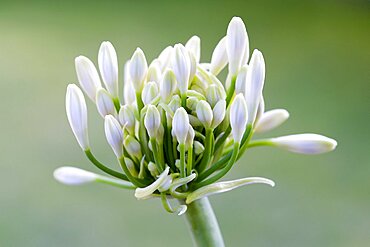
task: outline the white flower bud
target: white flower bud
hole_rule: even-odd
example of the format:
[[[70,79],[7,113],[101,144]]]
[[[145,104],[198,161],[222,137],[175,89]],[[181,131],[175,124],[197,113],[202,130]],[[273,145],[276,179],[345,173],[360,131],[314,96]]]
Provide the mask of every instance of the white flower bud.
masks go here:
[[[210,128],[212,123],[213,118],[213,114],[211,106],[206,101],[202,100],[200,100],[196,108],[197,116],[200,121],[206,128]]]
[[[82,56],[79,56],[75,58],[75,67],[78,79],[80,85],[84,91],[93,102],[95,102],[96,91],[102,87],[98,73],[93,63],[86,57]]]
[[[61,167],[56,169],[53,174],[55,179],[61,183],[68,185],[79,185],[89,183],[95,181],[98,177],[98,175],[78,168],[72,167],[67,167],[69,166],[65,167]]]
[[[109,144],[117,157],[119,158],[123,156],[123,133],[122,128],[118,121],[111,115],[107,115],[106,117],[105,115],[105,120],[104,125],[106,138]]]
[[[218,75],[226,65],[228,61],[228,59],[226,49],[226,36],[222,38],[216,46],[213,52],[210,65],[210,72],[215,75]]]
[[[99,51],[98,58],[99,69],[104,83],[109,93],[114,97],[118,97],[118,64],[116,52],[113,46],[110,42],[106,41],[101,44]]]
[[[199,99],[197,97],[191,96],[193,97],[188,97],[186,103],[187,107],[193,111],[196,111],[197,104],[199,103]]]
[[[221,100],[217,102],[217,103],[213,109],[213,115],[212,128],[215,128],[224,120],[226,112],[226,102],[225,100]]]
[[[188,134],[187,135],[186,140],[185,144],[186,142],[186,148],[189,149],[187,148],[192,148],[195,135],[195,133],[193,127],[189,124]]]
[[[198,155],[202,153],[203,153],[205,148],[204,148],[203,144],[202,144],[198,141],[194,141],[194,152],[197,156]]]
[[[66,97],[66,111],[68,120],[72,130],[81,148],[85,150],[89,149],[89,143],[87,127],[87,112],[86,103],[82,92],[77,86],[73,84],[69,84],[67,88]]]
[[[135,124],[136,122],[134,110],[132,105],[126,105],[122,106],[119,112],[119,120],[122,126],[123,126],[128,130],[131,135],[134,135],[135,131]]]
[[[134,104],[134,103],[136,100],[135,90],[132,84],[129,73],[129,61],[127,61],[124,66],[124,75],[123,90],[123,94],[124,98],[123,99],[125,104]]]
[[[181,105],[181,100],[179,96],[180,95],[176,95],[178,94],[174,95],[168,105],[172,112],[176,112],[176,111]],[[168,127],[172,127],[172,121],[173,121],[172,117],[174,117],[167,113],[166,114],[166,118]]]
[[[243,65],[245,66],[242,66],[238,73],[235,85],[235,94],[237,94],[242,93],[244,96],[245,98],[246,92],[246,83],[247,75],[248,65]]]
[[[271,142],[278,147],[292,152],[304,154],[318,154],[327,152],[331,151],[335,149],[337,145],[336,141],[330,138],[321,135],[315,134],[295,134],[297,135],[292,135],[279,137],[270,139]]]
[[[168,46],[162,51],[158,57],[158,59],[160,62],[162,72],[167,68],[170,62],[172,53],[173,52],[173,48],[172,46]]]
[[[132,155],[137,158],[140,159],[142,155],[141,151],[141,147],[139,142],[132,136],[128,135],[124,140],[124,142],[123,143],[125,148],[130,155]]]
[[[161,80],[162,73],[161,70],[160,61],[158,59],[154,59],[150,65],[148,69],[147,76],[147,81],[153,81],[157,83],[158,85]]]
[[[261,117],[256,124],[255,129],[254,128],[255,133],[261,133],[266,132],[273,129],[277,127],[286,121],[289,117],[289,112],[284,109],[274,109],[263,113]]]
[[[183,45],[179,44],[176,44],[173,52],[171,62],[172,68],[176,76],[177,81],[178,83],[178,87],[180,91],[181,94],[184,94],[188,89],[190,74],[190,70],[191,68],[189,54]]]
[[[142,88],[143,88],[148,68],[147,62],[145,56],[143,52],[140,48],[137,48],[132,57],[130,61],[129,70],[130,77],[134,88],[136,92],[141,92]]]
[[[226,45],[226,49],[228,57],[229,65],[229,73],[232,75],[236,75],[242,65],[243,57],[247,49],[248,43],[248,39],[246,29],[244,23],[240,17],[233,17],[229,24],[227,31]]]
[[[208,103],[213,107],[217,104],[216,103],[223,99],[223,95],[222,90],[224,90],[217,85],[213,84],[209,86],[206,91],[206,98]]]
[[[177,140],[180,144],[184,144],[185,143],[188,132],[189,126],[189,118],[187,113],[184,108],[181,107],[177,109],[174,115],[172,123],[172,128],[173,136],[175,136]]]
[[[238,94],[235,98],[231,105],[230,110],[230,125],[231,125],[234,142],[240,143],[241,140],[245,131],[248,117],[247,106],[246,102],[243,95],[242,94]]]
[[[263,56],[261,52],[255,49],[252,55],[247,74],[246,87],[246,93],[245,97],[247,102],[248,110],[248,123],[253,124],[255,120],[260,100],[261,99],[265,76],[265,64]]]
[[[185,46],[189,52],[190,51],[194,56],[197,64],[198,62],[199,64],[201,52],[200,42],[200,38],[197,36],[192,36],[187,42]]]
[[[147,83],[146,83],[142,91],[142,95],[141,95],[143,103],[146,105],[151,104],[153,100],[157,97],[159,93],[158,91],[158,87],[156,83],[154,82],[149,82]]]
[[[153,177],[157,177],[159,174],[159,170],[158,172],[157,166],[156,164],[150,161],[148,165],[148,169],[150,173]]]
[[[161,119],[160,114],[157,108],[153,105],[148,105],[147,111],[144,120],[144,124],[150,138],[155,138],[157,137],[157,133],[160,127],[161,123]]]
[[[169,101],[176,89],[177,84],[176,77],[174,73],[171,69],[166,69],[166,72],[165,70],[164,75],[160,83],[160,93],[162,100],[166,103]]]
[[[197,63],[195,58],[193,54],[189,51],[188,52],[189,57],[190,71],[189,78],[189,82],[193,82],[192,81],[194,78],[196,73],[197,67]]]
[[[105,89],[101,88],[102,89],[98,90],[96,97],[96,103],[99,114],[104,118],[107,115],[116,115],[116,112],[114,104],[112,99],[110,95]]]

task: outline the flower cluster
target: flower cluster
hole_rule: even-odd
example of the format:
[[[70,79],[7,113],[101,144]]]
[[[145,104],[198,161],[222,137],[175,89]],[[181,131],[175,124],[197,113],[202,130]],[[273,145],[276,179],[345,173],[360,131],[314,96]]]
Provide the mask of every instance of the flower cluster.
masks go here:
[[[56,170],[54,176],[60,182],[71,185],[92,182],[100,182],[128,189],[135,189],[135,196],[139,199],[160,197],[165,209],[172,213],[182,214],[187,209],[186,205],[200,198],[213,194],[227,191],[245,185],[256,183],[262,183],[274,186],[274,182],[266,178],[254,177],[218,182],[234,165],[248,148],[266,145],[304,154],[318,154],[333,150],[336,146],[336,141],[323,136],[314,134],[300,134],[260,140],[252,140],[253,134],[268,131],[280,125],[290,116],[285,109],[276,109],[265,112],[263,94],[265,75],[265,64],[263,54],[255,48],[250,57],[248,37],[244,23],[240,18],[234,17],[228,25],[226,36],[221,39],[214,49],[210,63],[200,63],[200,39],[196,36],[191,37],[187,43],[167,47],[148,65],[144,52],[138,47],[124,67],[123,101],[119,99],[118,59],[114,48],[110,42],[102,42],[98,56],[98,65],[100,76],[92,61],[83,56],[76,57],[75,63],[78,80],[82,90],[74,84],[68,85],[66,96],[66,111],[71,128],[80,146],[93,164],[112,177],[106,177],[72,167],[63,167]],[[83,92],[97,105],[97,110],[104,120],[104,126],[106,138],[117,159],[122,171],[117,171],[99,162],[91,152],[88,135],[86,103]],[[223,84],[218,77],[219,73],[228,67],[227,78]],[[175,206],[171,205],[171,198],[179,199],[180,205]]]

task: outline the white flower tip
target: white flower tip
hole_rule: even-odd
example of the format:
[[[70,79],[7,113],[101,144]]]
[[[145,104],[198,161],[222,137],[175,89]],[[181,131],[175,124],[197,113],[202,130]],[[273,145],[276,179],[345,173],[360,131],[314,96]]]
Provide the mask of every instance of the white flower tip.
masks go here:
[[[337,145],[336,140],[320,135],[307,133],[309,134],[299,134],[279,137],[271,139],[272,143],[281,148],[292,152],[304,154],[319,154],[329,152],[335,149]]]
[[[245,131],[247,122],[248,120],[248,116],[247,105],[243,95],[242,94],[238,94],[235,98],[231,105],[230,110],[230,124],[232,128],[232,132],[233,136],[235,142],[240,142],[242,138]]]
[[[186,111],[183,107],[181,107],[177,109],[174,115],[172,123],[173,128],[172,131],[173,133],[176,137],[179,143],[185,143],[189,128],[189,119],[188,115]]]
[[[257,120],[255,128],[255,133],[263,133],[273,129],[277,127],[286,121],[289,117],[289,113],[287,110],[283,109],[275,109],[266,112],[262,114],[262,116]]]
[[[72,167],[60,167],[55,170],[53,174],[54,178],[61,183],[68,185],[79,185],[84,184],[95,181],[98,177],[98,175],[78,168]]]

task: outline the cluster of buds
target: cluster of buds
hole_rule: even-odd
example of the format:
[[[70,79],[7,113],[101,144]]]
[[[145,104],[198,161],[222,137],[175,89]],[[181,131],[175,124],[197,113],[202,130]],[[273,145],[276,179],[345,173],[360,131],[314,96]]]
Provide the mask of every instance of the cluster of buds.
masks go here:
[[[57,180],[66,184],[81,184],[91,182],[100,182],[128,189],[135,189],[135,198],[142,199],[159,197],[168,212],[179,214],[186,212],[186,205],[198,199],[212,194],[224,192],[247,184],[262,183],[274,186],[274,182],[266,178],[254,177],[218,182],[236,163],[247,149],[258,146],[273,146],[293,152],[307,154],[318,154],[333,150],[336,146],[335,140],[316,134],[299,134],[259,140],[252,140],[254,133],[266,132],[278,126],[288,119],[289,113],[283,109],[276,109],[264,112],[263,88],[265,79],[265,64],[263,54],[255,48],[250,57],[248,36],[243,21],[235,16],[228,25],[226,36],[221,39],[214,49],[210,63],[200,63],[200,39],[196,36],[191,37],[187,43],[167,47],[148,65],[144,52],[139,47],[124,66],[123,91],[123,101],[119,97],[118,59],[113,45],[109,42],[102,42],[98,56],[98,65],[100,76],[92,61],[83,56],[76,57],[75,63],[78,80],[82,90],[74,84],[67,85],[66,109],[69,122],[76,139],[90,161],[100,169],[112,177],[107,177],[71,167],[63,167],[56,170],[54,175]],[[104,126],[106,138],[118,161],[121,171],[108,167],[96,159],[90,148],[87,123],[87,109],[83,91],[96,104],[97,110],[104,120]],[[217,76],[228,66],[228,72],[226,80],[223,84]],[[177,199],[181,203],[174,206],[170,199]]]

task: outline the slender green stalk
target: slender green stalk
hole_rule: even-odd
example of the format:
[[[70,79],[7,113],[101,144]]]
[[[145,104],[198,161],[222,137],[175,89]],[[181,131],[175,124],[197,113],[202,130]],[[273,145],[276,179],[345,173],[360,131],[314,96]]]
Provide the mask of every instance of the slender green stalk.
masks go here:
[[[186,175],[186,170],[185,172],[186,167],[185,156],[185,144],[181,143],[179,144],[180,154],[180,177],[185,177]]]
[[[138,92],[136,94],[136,99],[138,110],[139,114],[141,110],[144,106],[141,96],[141,94],[142,93]]]
[[[108,174],[114,177],[124,180],[129,181],[126,175],[119,172],[113,170],[107,167],[97,160],[92,153],[90,149],[84,151],[88,159],[98,168]]]
[[[161,160],[158,149],[156,139],[154,138],[150,138],[150,141],[153,152],[154,159],[158,170],[161,174],[162,173],[164,169],[164,165]]]
[[[188,149],[188,157],[187,166],[186,173],[187,171],[187,176],[191,175],[192,166],[193,162],[193,145],[192,143]]]
[[[194,246],[201,247],[225,247],[222,235],[216,218],[210,203],[207,197],[204,197],[189,204],[185,216],[186,221],[191,234]]]
[[[235,91],[236,76],[233,76],[231,80],[231,83],[227,93],[226,101],[226,105],[227,107],[230,103]]]
[[[195,189],[211,184],[215,182],[224,176],[232,167],[236,161],[238,157],[239,151],[240,143],[236,143],[234,144],[234,148],[232,154],[232,155],[226,166],[215,175],[212,177],[208,178],[208,179],[201,182],[195,184],[194,189]]]
[[[213,134],[213,130],[209,128],[207,129],[206,130],[206,135],[205,148],[204,152],[203,157],[200,164],[199,165],[197,170],[200,172],[204,171],[207,167],[208,164],[211,157],[212,143]]]

